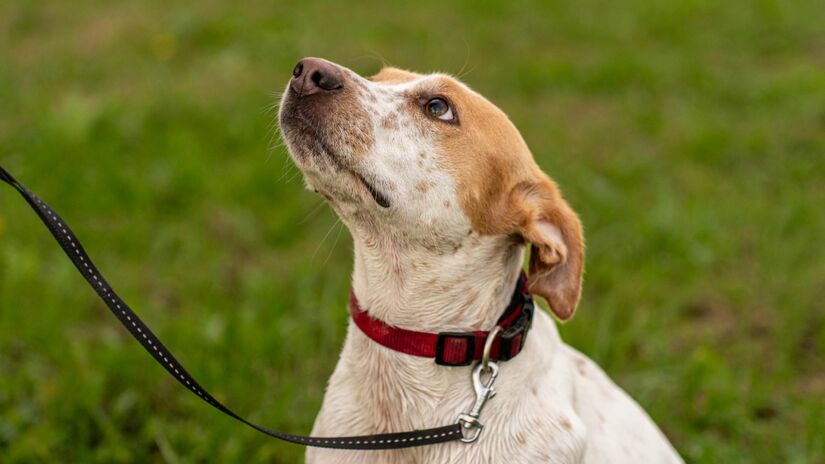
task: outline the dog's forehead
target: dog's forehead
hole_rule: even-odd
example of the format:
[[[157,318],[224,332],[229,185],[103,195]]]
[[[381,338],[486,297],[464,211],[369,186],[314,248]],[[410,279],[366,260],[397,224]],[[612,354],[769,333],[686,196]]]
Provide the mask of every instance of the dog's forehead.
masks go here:
[[[417,80],[423,77],[425,75],[417,73],[393,67],[384,67],[376,74],[370,77],[369,80],[377,83],[390,84],[397,84],[406,83]]]
[[[433,96],[440,95],[457,98],[464,94],[474,94],[469,88],[451,75],[440,73],[423,74],[392,67],[385,67],[379,73],[367,78],[371,82],[381,89],[393,89],[408,96]],[[482,101],[484,97],[478,96]]]

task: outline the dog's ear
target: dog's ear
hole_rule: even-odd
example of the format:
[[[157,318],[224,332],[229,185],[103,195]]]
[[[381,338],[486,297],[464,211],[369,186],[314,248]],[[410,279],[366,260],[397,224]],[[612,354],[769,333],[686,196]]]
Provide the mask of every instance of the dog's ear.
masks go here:
[[[577,216],[563,198],[553,182],[546,178],[536,182],[523,182],[514,187],[510,195],[510,211],[518,222],[517,231],[531,246],[528,280],[530,291],[546,299],[552,311],[558,319],[565,321],[571,318],[574,313],[580,297],[584,258],[584,244],[581,225]]]

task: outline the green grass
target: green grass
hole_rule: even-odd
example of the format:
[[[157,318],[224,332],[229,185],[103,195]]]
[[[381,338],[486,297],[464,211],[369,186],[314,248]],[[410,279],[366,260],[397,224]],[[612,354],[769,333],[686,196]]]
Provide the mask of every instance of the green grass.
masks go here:
[[[352,245],[329,209],[307,190],[274,136],[272,105],[298,57],[322,56],[370,74],[385,61],[405,68],[454,72],[505,110],[519,126],[541,165],[558,181],[585,224],[589,250],[584,295],[577,318],[562,329],[567,341],[590,355],[646,408],[691,463],[825,463],[825,68],[825,5],[818,1],[687,1],[415,2],[391,7],[380,1],[335,6],[326,2],[117,2],[5,0],[0,6],[0,161],[71,223],[112,283],[191,369],[221,400],[266,426],[299,433],[309,431],[343,338]],[[125,333],[80,278],[15,191],[0,189],[0,462],[297,462],[304,450],[266,438],[213,411],[173,381]]]

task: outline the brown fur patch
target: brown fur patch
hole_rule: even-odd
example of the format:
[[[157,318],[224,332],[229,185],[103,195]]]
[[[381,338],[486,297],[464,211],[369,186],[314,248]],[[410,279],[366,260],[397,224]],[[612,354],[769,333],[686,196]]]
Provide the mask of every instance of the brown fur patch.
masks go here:
[[[582,377],[586,377],[586,373],[587,363],[584,359],[580,357],[576,357],[575,360],[576,367],[579,373]]]
[[[393,84],[408,82],[422,77],[422,75],[417,73],[392,67],[385,67],[377,74],[371,77],[370,80],[374,82]]]
[[[388,129],[390,130],[399,128],[399,123],[398,118],[396,114],[391,114],[381,120],[381,125],[384,129]]]
[[[455,178],[461,207],[469,218],[474,229],[484,235],[517,235],[533,245],[530,266],[530,290],[545,298],[558,318],[565,320],[572,316],[579,299],[583,266],[583,236],[578,218],[563,198],[556,184],[538,167],[521,135],[504,113],[481,96],[447,76],[440,76],[423,91],[448,98],[460,124],[441,124],[437,121],[431,121],[438,134],[439,153],[438,164]],[[561,250],[541,232],[540,221],[552,224],[560,231],[566,250]]]
[[[568,430],[572,429],[572,424],[569,419],[565,418],[564,417],[561,421],[561,423],[562,427]]]

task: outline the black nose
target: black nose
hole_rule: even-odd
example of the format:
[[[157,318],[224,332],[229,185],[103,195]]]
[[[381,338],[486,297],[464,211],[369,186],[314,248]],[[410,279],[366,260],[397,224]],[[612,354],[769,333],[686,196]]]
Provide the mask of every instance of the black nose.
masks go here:
[[[340,69],[334,64],[324,60],[316,58],[304,58],[298,62],[293,71],[293,77],[290,83],[291,89],[300,95],[298,96],[304,96],[322,92],[330,92],[343,88],[343,75]]]

